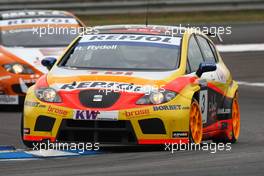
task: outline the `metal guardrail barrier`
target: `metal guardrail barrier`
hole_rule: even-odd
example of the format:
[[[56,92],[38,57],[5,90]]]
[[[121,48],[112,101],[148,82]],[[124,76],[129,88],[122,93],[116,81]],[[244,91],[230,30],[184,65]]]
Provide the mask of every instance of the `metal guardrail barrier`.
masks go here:
[[[29,0],[0,0],[0,10],[29,9],[50,9],[67,10],[73,12],[77,14],[112,14],[135,13],[140,13],[145,12],[148,6],[149,12],[178,12],[201,11],[214,11],[237,10],[264,10],[264,0],[149,0],[125,1],[117,0],[107,1],[101,0],[99,1],[87,0]]]

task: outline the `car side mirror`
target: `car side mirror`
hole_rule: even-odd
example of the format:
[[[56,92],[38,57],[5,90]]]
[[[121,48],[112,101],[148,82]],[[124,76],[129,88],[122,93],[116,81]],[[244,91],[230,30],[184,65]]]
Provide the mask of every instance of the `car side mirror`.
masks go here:
[[[56,62],[58,60],[54,57],[48,57],[44,58],[41,62],[41,64],[47,68],[49,71],[51,69]]]
[[[204,63],[200,63],[198,70],[196,71],[196,75],[199,77],[201,77],[203,73],[208,72],[215,71],[216,69],[217,68],[215,63],[214,63],[202,62]]]

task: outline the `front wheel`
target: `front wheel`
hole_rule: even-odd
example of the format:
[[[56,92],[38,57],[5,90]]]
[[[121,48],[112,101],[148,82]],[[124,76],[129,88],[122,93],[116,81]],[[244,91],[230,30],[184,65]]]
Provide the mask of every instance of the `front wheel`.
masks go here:
[[[193,100],[191,105],[190,114],[189,124],[190,138],[189,136],[190,143],[200,144],[202,140],[203,131],[202,120],[202,116],[198,101],[197,103],[197,100]]]

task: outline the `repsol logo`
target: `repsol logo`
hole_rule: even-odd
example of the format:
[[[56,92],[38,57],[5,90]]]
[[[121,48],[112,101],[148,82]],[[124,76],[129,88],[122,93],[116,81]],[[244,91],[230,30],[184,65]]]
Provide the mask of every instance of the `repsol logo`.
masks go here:
[[[80,43],[87,42],[96,42],[107,41],[116,42],[114,41],[123,42],[144,42],[160,44],[181,45],[180,44],[180,38],[173,37],[169,36],[162,36],[146,35],[142,35],[124,34],[100,34],[96,35],[90,35],[84,36],[80,42]]]
[[[65,84],[60,87],[60,89],[68,90],[79,89],[96,88],[112,88],[114,87],[115,89],[135,91],[140,91],[142,87],[131,84],[124,83],[106,82],[81,82],[77,83],[75,82],[70,84]]]
[[[19,18],[31,16],[57,16],[55,15],[65,16],[64,13],[63,13],[59,11],[28,11],[22,12],[24,11],[21,11],[17,12],[3,13],[2,16],[3,19],[8,18],[12,18],[16,17]]]
[[[100,113],[99,111],[83,110],[76,110],[75,112],[74,119],[79,120],[93,120],[97,119],[97,118]]]
[[[55,23],[65,24],[69,23],[69,24],[73,22],[75,20],[64,18],[34,18],[30,19],[26,19],[10,20],[8,21],[8,25],[13,25],[28,24],[41,23],[45,24],[52,23],[52,24]]]
[[[123,41],[121,40],[128,41],[143,41],[156,42],[167,43],[171,43],[171,37],[154,36],[136,35],[96,35],[91,37],[90,36],[90,41],[97,41],[114,40]]]
[[[172,110],[180,110],[181,109],[181,105],[165,105],[161,106],[154,106],[153,109],[155,111]]]

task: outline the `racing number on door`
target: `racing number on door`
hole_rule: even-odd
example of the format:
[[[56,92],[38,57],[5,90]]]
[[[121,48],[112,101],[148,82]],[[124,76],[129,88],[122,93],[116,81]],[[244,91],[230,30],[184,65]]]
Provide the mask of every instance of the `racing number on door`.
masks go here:
[[[206,90],[202,90],[200,91],[199,102],[202,115],[202,120],[203,124],[207,122],[207,117],[208,101],[208,91]]]

